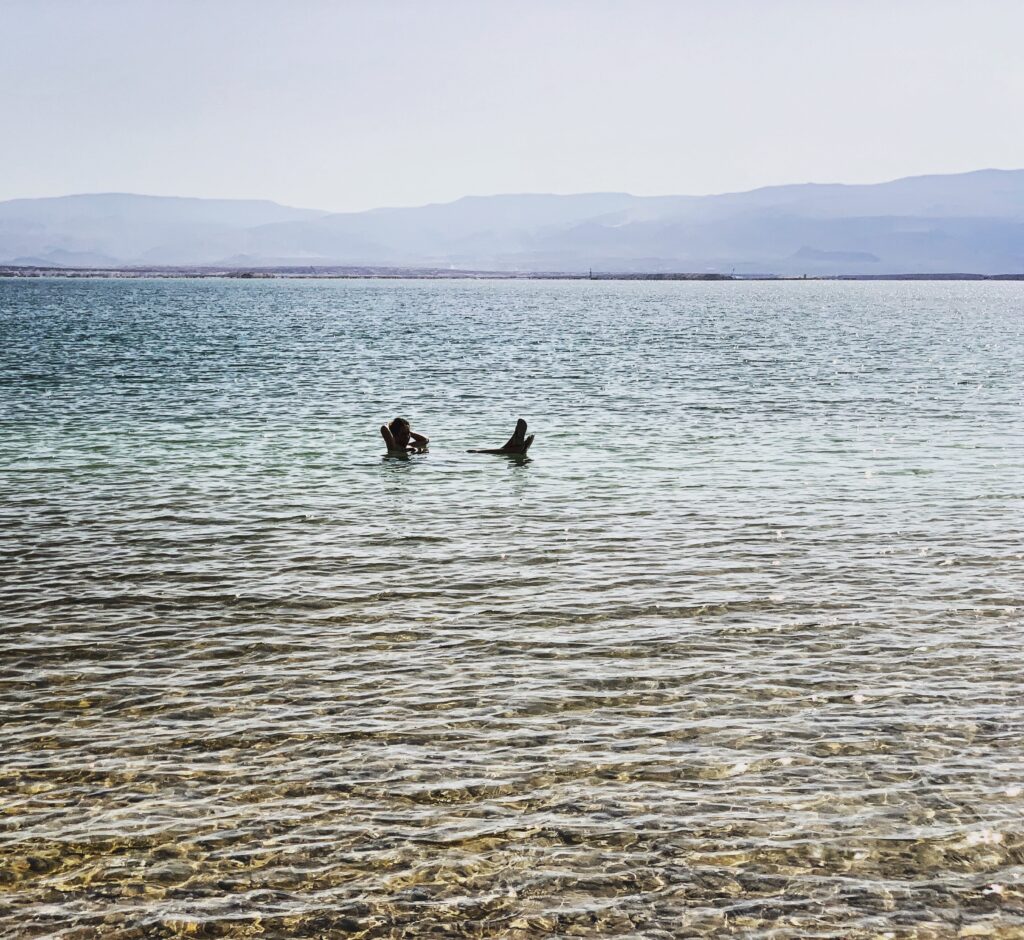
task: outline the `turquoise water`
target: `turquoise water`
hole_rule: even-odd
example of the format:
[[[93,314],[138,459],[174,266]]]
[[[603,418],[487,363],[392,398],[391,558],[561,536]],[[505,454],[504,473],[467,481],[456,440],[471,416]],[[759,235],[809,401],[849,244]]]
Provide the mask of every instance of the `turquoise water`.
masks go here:
[[[0,280],[0,932],[22,936],[543,936],[947,937],[1024,934],[1024,426],[1022,293],[1015,283],[822,283]],[[377,426],[399,413],[432,438],[427,456],[386,460]],[[538,437],[528,461],[464,453],[503,442],[521,415]]]

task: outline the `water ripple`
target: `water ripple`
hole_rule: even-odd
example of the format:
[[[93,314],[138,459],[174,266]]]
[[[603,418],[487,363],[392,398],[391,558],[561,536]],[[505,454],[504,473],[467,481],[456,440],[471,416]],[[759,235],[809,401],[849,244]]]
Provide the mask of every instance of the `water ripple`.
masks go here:
[[[1008,283],[585,283],[276,282],[0,280],[0,932],[29,937],[258,936],[1015,937],[1024,935],[1024,714],[1019,665],[1024,646],[1023,330],[1018,287]],[[431,435],[431,454],[409,461],[382,460],[375,427],[398,412]],[[528,462],[463,453],[502,440],[521,413],[539,436]]]

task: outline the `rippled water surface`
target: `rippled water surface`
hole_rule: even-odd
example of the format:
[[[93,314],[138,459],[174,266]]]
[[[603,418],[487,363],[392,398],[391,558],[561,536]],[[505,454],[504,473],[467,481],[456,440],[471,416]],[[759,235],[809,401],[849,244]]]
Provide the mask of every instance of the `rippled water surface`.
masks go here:
[[[1024,326],[1021,285],[988,283],[281,282],[0,280],[0,934],[26,937],[333,936],[1024,937]],[[397,413],[431,436],[429,455],[385,460],[377,426]],[[528,461],[464,453],[503,442],[520,414],[538,436]]]

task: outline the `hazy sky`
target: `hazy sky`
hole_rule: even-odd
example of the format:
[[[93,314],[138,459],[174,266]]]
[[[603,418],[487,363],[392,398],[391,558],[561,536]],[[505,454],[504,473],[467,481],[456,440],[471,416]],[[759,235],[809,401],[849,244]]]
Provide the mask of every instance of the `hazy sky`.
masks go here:
[[[1013,0],[407,0],[0,0],[0,198],[106,191],[275,199],[283,203],[338,210],[413,204],[500,192],[628,191],[639,194],[722,192],[781,182],[825,181],[866,182],[924,173],[1024,167],[1024,2]]]

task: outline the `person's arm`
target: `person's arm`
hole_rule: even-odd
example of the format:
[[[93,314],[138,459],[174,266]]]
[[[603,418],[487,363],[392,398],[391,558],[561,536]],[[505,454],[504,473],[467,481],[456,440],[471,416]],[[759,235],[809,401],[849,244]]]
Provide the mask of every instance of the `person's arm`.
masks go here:
[[[385,442],[389,452],[393,452],[398,449],[391,431],[389,427],[385,424],[380,427],[380,432]]]
[[[415,443],[419,451],[426,450],[429,443],[429,438],[426,436],[410,430],[410,437]]]

